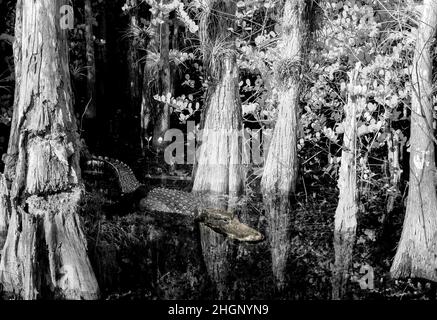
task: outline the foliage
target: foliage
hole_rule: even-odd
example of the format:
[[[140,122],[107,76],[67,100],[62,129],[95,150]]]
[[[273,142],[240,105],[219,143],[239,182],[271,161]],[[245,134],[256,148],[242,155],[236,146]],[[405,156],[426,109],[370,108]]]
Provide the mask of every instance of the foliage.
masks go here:
[[[384,153],[391,132],[400,128],[402,149],[409,134],[404,124],[407,119],[411,93],[410,80],[411,61],[414,43],[414,9],[412,1],[380,1],[326,1],[321,5],[326,20],[324,26],[318,31],[309,63],[314,80],[310,89],[306,95],[306,104],[302,118],[304,137],[302,144],[309,146],[324,145],[329,152],[325,172],[331,175],[333,167],[338,167],[340,144],[344,130],[342,120],[349,96],[354,95],[358,102],[358,111],[359,159],[357,159],[359,175],[362,182],[373,185],[374,189],[391,187],[385,181],[381,166],[384,161],[381,157]],[[358,84],[355,88],[349,84],[348,73],[352,68],[358,71]]]
[[[12,46],[14,27],[14,19],[13,19],[15,11],[14,1],[6,1],[1,4],[0,10],[12,13],[4,19],[0,24],[0,122],[2,125],[9,126],[11,121],[12,115],[13,96],[15,75],[14,72],[14,64],[12,50]]]

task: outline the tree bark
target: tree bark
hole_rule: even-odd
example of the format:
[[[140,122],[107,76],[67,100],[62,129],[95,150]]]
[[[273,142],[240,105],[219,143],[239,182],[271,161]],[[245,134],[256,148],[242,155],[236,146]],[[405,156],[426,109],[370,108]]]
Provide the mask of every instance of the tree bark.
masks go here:
[[[135,36],[131,36],[129,40],[128,58],[129,80],[129,87],[131,111],[132,115],[138,114],[138,110],[140,101],[140,76],[139,59],[138,50],[136,42]],[[134,29],[139,28],[138,21],[138,4],[137,0],[127,0],[132,8],[129,10],[130,28]],[[133,34],[137,34],[134,31]]]
[[[218,65],[217,80],[210,89],[207,100],[208,106],[202,136],[202,142],[198,155],[198,163],[193,188],[193,192],[203,195],[208,198],[212,207],[235,212],[238,198],[243,193],[242,140],[242,114],[238,83],[239,71],[236,62],[235,50],[231,49],[220,56],[213,57]],[[208,273],[216,285],[219,298],[229,297],[228,280],[230,265],[231,248],[229,243],[225,241],[224,237],[213,232],[204,226],[201,226],[201,239],[204,258]],[[219,20],[214,31],[217,37],[222,37],[229,34],[227,28],[232,26],[233,22],[226,17],[235,14],[236,7],[234,1],[224,0],[210,1],[210,6],[215,8],[217,12],[225,16],[219,15],[215,18]],[[230,36],[226,40],[231,47],[235,49],[234,39]],[[209,28],[208,23],[204,23],[201,28]]]
[[[231,211],[236,211],[235,205],[238,198],[242,193],[243,186],[242,153],[241,122],[241,106],[238,91],[238,70],[236,64],[235,56],[225,57],[224,68],[220,82],[213,91],[209,100],[209,108],[206,118],[199,155],[198,165],[193,187],[193,192],[209,194],[211,205],[216,208]],[[227,260],[231,250],[223,237],[204,227],[201,227],[202,245],[206,264],[210,275],[216,283],[221,296],[225,295],[229,268]]]
[[[357,221],[356,217],[358,210],[358,206],[356,164],[356,149],[357,131],[356,127],[357,99],[353,93],[349,93],[345,111],[343,146],[342,151],[338,182],[339,192],[339,200],[335,214],[334,229],[334,245],[335,257],[333,274],[332,279],[332,298],[336,300],[344,298],[346,291],[352,259],[353,248],[355,243]],[[352,70],[349,80],[353,87],[356,83],[357,75],[356,71]]]
[[[144,66],[142,83],[141,104],[141,111],[140,115],[141,119],[141,143],[142,153],[144,157],[146,154],[146,144],[148,149],[150,144],[148,130],[152,115],[151,91],[150,80],[151,82],[150,75],[148,68],[146,63]]]
[[[71,91],[68,56],[67,30],[61,29],[60,7],[66,2],[46,0],[35,1],[27,0],[18,0],[14,49],[16,72],[16,97],[7,157],[5,163],[5,176],[10,189],[7,201],[10,206],[10,219],[7,237],[0,263],[0,281],[6,291],[18,293],[23,299],[50,298],[73,299],[96,299],[99,295],[98,285],[87,255],[87,246],[77,211],[83,190],[79,161],[79,138],[71,101]]]
[[[141,121],[141,147],[143,156],[147,155],[146,154],[146,144],[149,149],[149,138],[148,129],[151,119],[152,111],[151,107],[150,94],[151,94],[149,84],[149,75],[147,66],[145,63],[144,67],[142,83],[141,104],[141,109],[140,113]]]
[[[165,21],[159,26],[160,32],[159,31],[160,38],[158,43],[160,48],[160,67],[159,74],[160,94],[166,96],[172,93],[170,66],[169,60],[170,42],[169,15],[165,13],[163,20]],[[165,133],[170,127],[170,108],[168,104],[164,103],[159,103],[157,106],[157,120],[154,127],[153,142],[154,147],[160,152],[163,152],[165,147],[164,138]]]
[[[86,112],[86,117],[92,119],[96,118],[96,90],[95,86],[96,80],[95,81],[96,69],[95,59],[94,40],[94,36],[93,29],[94,19],[92,7],[91,0],[85,0],[85,27],[86,49],[87,71],[87,83],[88,105]]]
[[[422,15],[419,21],[412,75],[413,90],[412,103],[410,143],[411,147],[410,156],[410,174],[408,199],[403,231],[391,269],[392,276],[396,278],[411,277],[417,277],[437,281],[436,267],[437,263],[437,207],[436,190],[433,182],[435,169],[434,148],[432,123],[433,119],[433,108],[432,97],[433,93],[432,70],[432,55],[431,48],[435,34],[437,22],[437,2],[430,0],[425,0],[422,9]]]
[[[0,174],[0,254],[6,239],[9,222],[10,217],[9,198],[9,192],[4,174]]]
[[[297,153],[298,113],[300,93],[301,71],[300,66],[302,62],[306,33],[305,13],[306,9],[306,0],[289,0],[285,2],[282,21],[282,33],[279,44],[280,58],[275,67],[275,72],[279,101],[278,116],[265,165],[261,183],[266,211],[269,217],[268,222],[268,234],[272,255],[272,267],[278,289],[282,291],[286,282],[286,264],[289,248],[288,228],[290,223],[289,206],[289,194],[295,191],[297,178],[298,160]]]
[[[388,161],[390,177],[390,185],[391,189],[388,196],[387,203],[387,214],[389,214],[393,211],[395,202],[399,194],[399,184],[401,181],[401,174],[402,172],[400,160],[400,150],[399,131],[392,128],[390,128],[389,136],[387,140],[388,156]]]

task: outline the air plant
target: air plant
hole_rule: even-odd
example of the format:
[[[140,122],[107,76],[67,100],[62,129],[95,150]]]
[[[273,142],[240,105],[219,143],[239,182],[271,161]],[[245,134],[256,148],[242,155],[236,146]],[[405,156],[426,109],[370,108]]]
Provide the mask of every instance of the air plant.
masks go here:
[[[79,61],[75,61],[74,64],[70,65],[70,74],[73,79],[78,80],[87,76],[87,72],[86,70],[90,67],[81,65]]]
[[[9,83],[13,80],[13,76],[11,75],[8,76],[7,73],[8,72],[7,70],[1,73],[0,74],[0,90],[3,90],[9,92],[11,91],[11,85],[6,84]]]

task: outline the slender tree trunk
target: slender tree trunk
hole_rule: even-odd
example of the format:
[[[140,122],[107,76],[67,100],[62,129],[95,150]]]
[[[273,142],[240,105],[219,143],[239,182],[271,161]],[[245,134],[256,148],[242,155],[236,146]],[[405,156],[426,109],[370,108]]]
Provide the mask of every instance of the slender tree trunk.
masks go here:
[[[279,45],[280,59],[277,64],[275,70],[279,102],[278,118],[270,145],[261,183],[264,196],[264,201],[269,219],[269,227],[268,234],[271,247],[273,271],[278,289],[282,291],[286,282],[286,264],[289,247],[288,229],[290,221],[288,198],[291,192],[295,191],[297,176],[298,161],[297,154],[297,123],[300,92],[300,67],[302,60],[306,34],[306,23],[305,18],[306,0],[286,0],[282,21],[282,33]]]
[[[243,192],[242,143],[242,118],[241,103],[239,93],[239,72],[236,62],[235,50],[230,50],[214,58],[218,69],[216,82],[210,89],[208,97],[208,106],[202,136],[202,142],[198,155],[198,163],[192,191],[201,194],[208,198],[211,206],[235,212],[237,199]],[[230,245],[223,237],[201,225],[201,239],[204,258],[209,275],[215,283],[220,298],[229,297],[228,280],[231,258],[230,260],[231,249]],[[215,9],[214,14],[218,20],[214,30],[208,30],[212,24],[203,23],[201,27],[213,37],[222,37],[229,34],[227,28],[233,26],[233,21],[227,17],[235,14],[236,7],[234,2],[229,0],[212,0],[209,7]],[[229,37],[225,39],[230,46],[235,49],[234,37]]]
[[[387,214],[389,214],[393,211],[395,202],[399,194],[399,184],[401,180],[401,173],[400,154],[400,150],[399,131],[391,128],[387,141],[388,155],[388,161],[390,176],[390,182],[391,190],[388,196],[387,207]]]
[[[103,3],[100,8],[99,12],[98,31],[100,40],[101,39],[105,42],[100,44],[97,48],[97,60],[100,66],[102,66],[98,68],[104,70],[99,70],[101,80],[106,79],[106,70],[108,67],[108,62],[107,54],[108,56],[107,48],[107,44],[106,42],[108,37],[107,26],[107,8],[106,3]],[[98,81],[97,86],[99,95],[98,98],[100,99],[105,96],[105,81]]]
[[[96,121],[97,110],[96,83],[96,68],[93,25],[94,25],[94,18],[91,0],[85,0],[84,4],[85,18],[85,34],[86,50],[87,72],[87,99],[85,107],[86,108],[82,125],[84,130],[84,136],[87,142],[88,146],[94,149],[98,140],[98,134],[99,136],[98,127]]]
[[[104,110],[97,115],[96,116],[95,134],[94,138],[96,142],[96,147],[100,149],[103,141],[102,135],[113,134],[110,131],[109,119],[111,112],[111,104],[113,100],[110,96],[111,89],[108,83],[112,81],[111,78],[112,71],[108,62],[109,58],[108,47],[110,46],[111,38],[111,31],[108,27],[108,22],[110,25],[110,20],[107,13],[113,10],[109,7],[112,2],[102,2],[99,6],[99,11],[97,16],[98,22],[97,35],[100,41],[99,45],[95,47],[96,49],[96,79],[98,80],[96,83],[96,100],[99,101],[99,106],[104,106]],[[89,145],[89,140],[90,139],[86,140]]]
[[[172,93],[171,77],[169,59],[170,41],[169,17],[167,13],[163,18],[164,22],[160,26],[160,30],[159,35],[160,39],[158,43],[160,48],[160,69],[159,74],[160,94],[166,96]],[[170,127],[170,108],[168,104],[160,103],[156,106],[160,109],[157,112],[157,120],[155,124],[153,138],[153,145],[159,152],[163,152],[165,147],[164,138],[165,133]]]
[[[135,37],[131,37],[129,40],[128,58],[129,80],[129,87],[131,111],[132,115],[138,114],[138,110],[140,101],[140,79],[139,56]],[[138,4],[137,0],[128,0],[132,9],[129,11],[130,27],[134,31],[139,27],[138,22]],[[135,32],[132,34],[136,34]]]
[[[142,83],[141,104],[140,119],[141,117],[141,147],[143,156],[147,155],[146,154],[146,144],[149,148],[149,140],[148,129],[151,119],[152,111],[151,107],[150,94],[149,75],[146,63],[144,67]]]
[[[356,127],[357,99],[353,93],[349,93],[345,111],[343,146],[340,165],[338,182],[339,192],[339,200],[335,214],[334,231],[334,246],[335,256],[334,269],[332,279],[332,298],[336,300],[344,298],[346,291],[352,259],[352,256],[356,233],[358,205],[356,171],[356,149],[357,131]],[[350,82],[353,86],[356,82],[357,74],[354,69],[350,75]]]
[[[179,23],[177,19],[173,19],[172,23],[173,27],[171,38],[171,49],[176,50],[180,49],[179,48]],[[175,83],[180,80],[177,78],[178,74],[178,72],[177,68],[170,68],[170,80],[171,78],[170,85],[170,91],[174,96],[175,90]]]
[[[0,174],[0,254],[6,239],[9,222],[10,217],[9,198],[9,192],[4,174]]]
[[[437,207],[436,190],[433,182],[435,169],[434,148],[432,123],[433,119],[433,108],[432,97],[433,93],[432,70],[433,63],[431,49],[437,25],[437,2],[432,0],[425,0],[417,32],[415,55],[413,61],[412,81],[413,87],[410,142],[411,147],[410,156],[410,175],[408,200],[402,235],[397,250],[391,269],[394,278],[407,277],[417,277],[437,281],[436,267],[437,263]]]
[[[95,58],[93,26],[94,22],[93,10],[92,9],[91,0],[85,0],[85,27],[86,49],[87,71],[87,84],[88,106],[86,112],[86,117],[92,119],[96,118],[96,91],[95,87],[96,79],[95,81],[96,69]]]
[[[87,255],[87,246],[77,211],[83,189],[79,164],[79,144],[76,124],[71,102],[71,92],[68,57],[67,30],[61,30],[60,7],[66,2],[46,0],[35,1],[29,0],[18,0],[14,48],[17,90],[8,153],[5,163],[5,176],[9,185],[9,196],[6,200],[10,207],[10,219],[7,237],[0,263],[0,281],[6,291],[18,293],[25,299],[48,298],[81,299],[96,299],[99,295],[98,285]]]

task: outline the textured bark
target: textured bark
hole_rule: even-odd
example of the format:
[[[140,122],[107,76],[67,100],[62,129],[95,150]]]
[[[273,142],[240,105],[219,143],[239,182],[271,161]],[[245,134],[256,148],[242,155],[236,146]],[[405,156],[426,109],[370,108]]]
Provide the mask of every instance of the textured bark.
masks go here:
[[[169,13],[163,15],[163,23],[159,25],[155,39],[152,39],[149,45],[159,53],[158,72],[158,76],[151,77],[152,74],[145,64],[142,85],[141,116],[141,135],[143,150],[147,143],[148,147],[151,141],[154,148],[161,154],[167,145],[164,139],[165,134],[170,128],[170,105],[163,103],[158,103],[153,99],[153,95],[156,94],[167,96],[168,94],[173,95],[174,89],[172,78],[175,77],[170,66],[170,45],[171,39]],[[148,140],[149,136],[147,130],[152,119],[154,125],[152,137],[152,141]]]
[[[96,69],[95,59],[94,40],[93,26],[94,20],[93,11],[92,9],[91,0],[85,0],[85,31],[86,49],[87,71],[87,83],[88,99],[89,103],[86,112],[86,117],[92,119],[96,117],[96,79],[95,81]]]
[[[7,237],[0,263],[0,281],[6,291],[16,293],[25,299],[47,298],[84,299],[95,299],[100,295],[95,276],[87,256],[87,248],[80,221],[76,211],[83,191],[79,162],[79,139],[71,101],[71,90],[68,66],[68,45],[66,39],[67,31],[60,28],[60,7],[66,2],[46,0],[37,1],[19,0],[17,4],[17,12],[14,49],[16,72],[16,96],[8,152],[5,163],[5,176],[10,187],[7,201],[10,206],[10,219]]]
[[[211,205],[218,209],[234,212],[237,199],[242,194],[243,182],[242,159],[241,114],[241,105],[238,93],[238,70],[236,64],[235,56],[225,58],[221,80],[210,95],[209,106],[202,137],[202,144],[200,148],[197,169],[192,192],[209,193]],[[215,282],[219,291],[219,295],[223,297],[226,293],[226,281],[228,273],[230,249],[223,237],[202,226],[201,231],[203,252],[208,271]]]
[[[9,223],[10,216],[9,197],[9,192],[5,176],[2,174],[0,174],[0,253],[5,242]]]
[[[180,32],[179,34],[180,24],[181,22],[176,18],[171,21],[173,27],[171,37],[171,49],[175,50],[179,50]],[[171,93],[174,94],[175,86],[175,82],[176,84],[178,80],[179,82],[178,75],[178,71],[176,67],[172,67],[174,68],[170,68],[170,85],[169,83]]]
[[[107,3],[103,3],[103,4],[99,6],[99,10],[96,18],[98,19],[97,37],[105,41],[105,43],[100,43],[95,49],[96,63],[98,63],[97,69],[99,72],[97,77],[103,81],[97,81],[96,86],[98,100],[102,103],[106,102],[105,101],[105,88],[106,88],[104,79],[107,79],[108,63],[107,41],[108,37],[107,18]]]
[[[216,208],[235,212],[237,199],[243,193],[242,142],[242,118],[241,103],[238,90],[239,74],[236,59],[235,50],[230,50],[218,57],[214,57],[219,67],[216,81],[210,89],[207,100],[208,104],[202,136],[202,143],[199,150],[197,168],[192,192],[205,194],[210,197],[211,206]],[[219,298],[229,297],[228,281],[231,259],[231,247],[224,237],[213,232],[201,225],[202,248],[205,262],[210,276],[216,285],[218,292]],[[227,27],[232,26],[233,22],[225,16],[235,14],[236,7],[233,1],[222,1],[210,1],[210,6],[215,8],[220,14],[215,18],[219,20],[215,28],[215,36],[220,37],[228,34]],[[233,38],[229,37],[229,45],[234,46]],[[201,28],[208,28],[208,24],[203,24]]]
[[[164,17],[164,22],[160,26],[160,38],[159,42],[160,62],[159,80],[160,86],[160,94],[166,96],[172,93],[171,77],[169,60],[170,40],[169,18],[167,13]],[[153,142],[154,147],[160,152],[164,151],[165,144],[164,139],[165,132],[170,128],[170,108],[168,104],[162,103],[157,104],[157,120],[154,127]]]
[[[129,91],[131,110],[131,114],[138,114],[138,110],[140,101],[140,79],[139,56],[135,37],[131,37],[129,43],[128,55],[129,87]],[[130,25],[134,30],[139,27],[138,24],[138,4],[137,0],[127,0],[132,8],[129,12]]]
[[[336,300],[344,298],[346,291],[352,259],[352,256],[355,240],[357,221],[356,217],[358,210],[358,206],[356,166],[356,148],[357,132],[356,125],[357,99],[351,94],[349,94],[345,112],[343,145],[340,165],[338,182],[339,192],[339,200],[335,214],[334,231],[334,243],[335,259],[332,280],[332,298]],[[353,86],[356,82],[357,73],[353,70],[350,75],[350,81]]]
[[[408,199],[403,231],[391,269],[392,276],[397,278],[406,277],[416,277],[425,278],[433,281],[437,281],[436,267],[437,263],[437,202],[435,186],[433,182],[435,169],[435,154],[432,125],[433,117],[433,108],[432,97],[433,93],[432,72],[432,57],[431,48],[437,25],[437,2],[430,0],[424,0],[422,15],[419,21],[412,75],[413,90],[412,103],[410,143],[411,147],[410,156],[410,174]]]
[[[391,131],[387,140],[388,156],[389,167],[390,177],[390,185],[392,189],[388,196],[387,203],[387,213],[393,212],[394,204],[399,193],[399,184],[401,180],[401,175],[402,171],[400,161],[400,147],[399,134],[398,130],[391,129]]]
[[[149,74],[147,69],[147,65],[144,65],[143,78],[142,82],[141,105],[141,111],[140,115],[141,119],[141,146],[143,154],[145,156],[146,146],[149,147],[149,142],[148,140],[149,136],[147,131],[151,120],[152,111],[151,106],[150,95],[151,95],[149,83]]]
[[[278,117],[270,145],[261,183],[264,196],[264,202],[268,216],[269,227],[268,232],[272,254],[272,267],[278,289],[283,289],[286,281],[285,271],[289,245],[288,231],[289,219],[288,200],[290,193],[295,191],[298,165],[297,150],[297,124],[300,89],[300,65],[302,61],[305,43],[306,29],[305,13],[306,7],[306,0],[289,0],[285,3],[282,21],[282,33],[279,45],[280,58],[275,69],[279,103]]]

